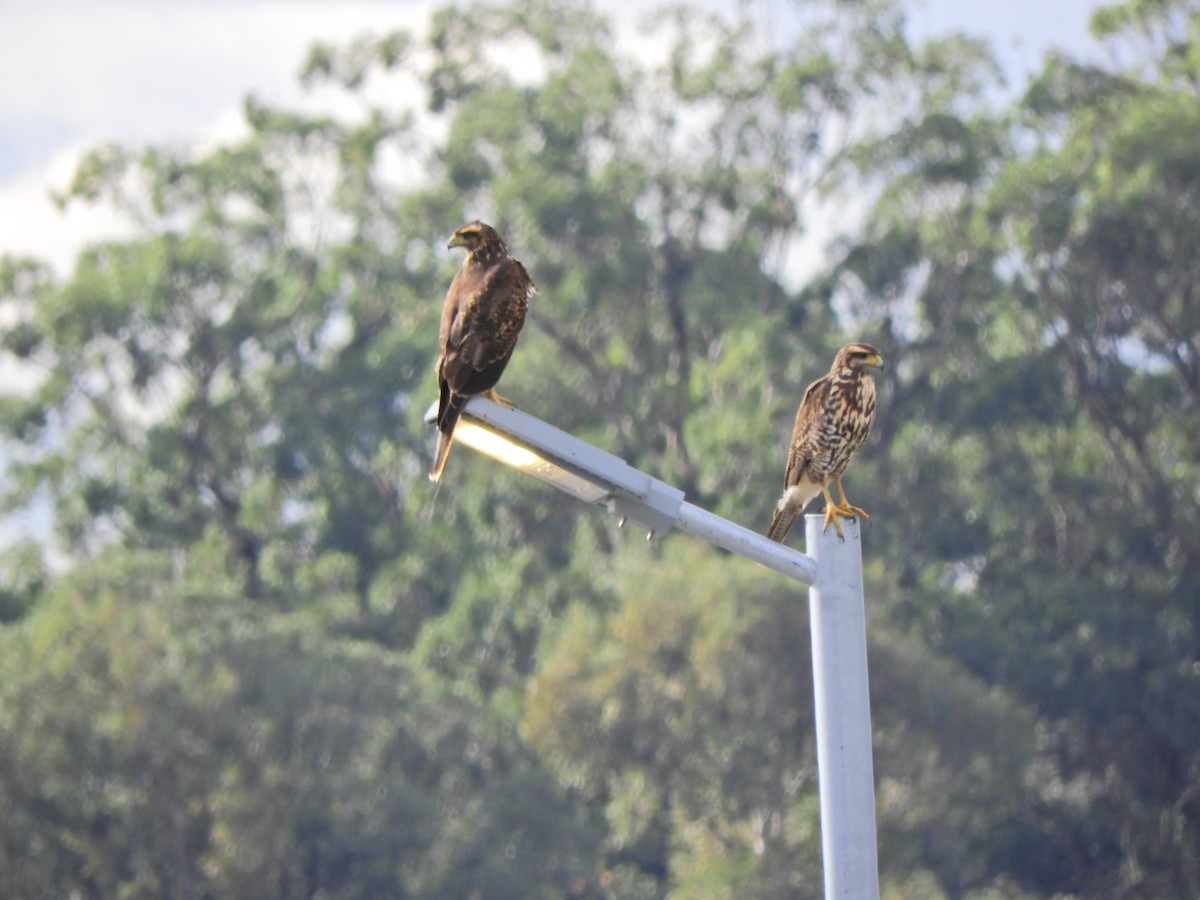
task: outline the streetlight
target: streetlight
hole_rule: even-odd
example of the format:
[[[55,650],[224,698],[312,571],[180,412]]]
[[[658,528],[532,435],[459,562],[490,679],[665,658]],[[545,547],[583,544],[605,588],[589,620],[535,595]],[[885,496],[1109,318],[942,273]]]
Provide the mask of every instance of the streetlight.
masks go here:
[[[809,602],[815,699],[815,717],[825,893],[827,899],[875,900],[879,896],[875,820],[874,790],[860,534],[857,519],[843,525],[845,541],[824,532],[822,515],[805,516],[808,556],[685,501],[683,492],[632,467],[619,458],[523,412],[475,396],[466,404],[454,433],[454,440],[590,504],[602,506],[623,521],[633,520],[648,529],[648,539],[675,528],[757,562],[810,587]],[[436,421],[436,404],[425,414],[426,421]]]

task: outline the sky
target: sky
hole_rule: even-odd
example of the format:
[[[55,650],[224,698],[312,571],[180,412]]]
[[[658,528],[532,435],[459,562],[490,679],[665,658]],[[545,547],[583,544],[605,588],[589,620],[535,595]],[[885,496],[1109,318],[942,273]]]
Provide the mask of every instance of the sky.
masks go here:
[[[295,75],[313,41],[340,42],[368,29],[417,28],[435,5],[431,0],[50,0],[38,3],[0,0],[0,157],[0,252],[27,254],[49,261],[65,274],[78,250],[91,239],[120,231],[113,213],[73,208],[62,214],[48,199],[49,190],[65,186],[81,153],[109,140],[131,147],[164,142],[211,142],[236,133],[243,99],[250,93],[276,103],[298,102],[302,95]],[[917,0],[908,17],[916,37],[958,29],[990,38],[1007,70],[1019,84],[1053,45],[1080,54],[1088,52],[1087,21],[1097,0],[1007,0],[1003,3],[974,0]],[[767,21],[786,25],[791,0],[702,0],[713,9],[732,12],[748,4]],[[642,0],[595,0],[596,8],[628,17],[651,5]]]

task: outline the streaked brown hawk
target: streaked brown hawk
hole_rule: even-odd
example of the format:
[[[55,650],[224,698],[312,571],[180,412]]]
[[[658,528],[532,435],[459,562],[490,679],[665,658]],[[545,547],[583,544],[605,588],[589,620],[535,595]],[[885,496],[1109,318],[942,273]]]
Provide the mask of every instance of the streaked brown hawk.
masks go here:
[[[823,493],[826,500],[824,530],[832,523],[840,538],[842,533],[838,518],[852,519],[857,515],[870,519],[865,511],[849,504],[840,480],[850,461],[869,434],[876,406],[876,388],[872,372],[885,366],[878,349],[868,344],[856,342],[843,347],[837,354],[830,371],[807,388],[797,413],[788,453],[783,494],[776,507],[767,535],[770,539],[783,542],[793,521],[818,493]],[[839,502],[835,504],[829,490],[830,481],[837,486]]]
[[[467,249],[467,256],[448,289],[441,317],[437,371],[439,390],[437,450],[428,477],[435,482],[440,478],[452,443],[454,429],[467,398],[481,394],[511,407],[494,389],[511,356],[524,322],[528,300],[537,289],[523,264],[509,253],[505,242],[494,228],[480,221],[472,221],[459,227],[450,238],[448,249],[459,247]]]

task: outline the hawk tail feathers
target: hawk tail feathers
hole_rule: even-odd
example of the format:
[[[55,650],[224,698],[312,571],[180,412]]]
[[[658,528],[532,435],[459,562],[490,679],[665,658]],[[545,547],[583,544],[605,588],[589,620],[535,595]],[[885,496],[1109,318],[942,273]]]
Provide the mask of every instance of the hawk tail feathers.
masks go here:
[[[445,400],[439,413],[438,424],[438,438],[433,462],[428,473],[429,480],[435,483],[439,481],[447,459],[453,440],[453,433],[463,406],[467,398],[451,393]]]
[[[435,483],[439,481],[447,459],[453,440],[453,431],[444,431],[439,428],[437,445],[433,462],[428,473],[429,480]]]
[[[800,482],[786,487],[773,512],[772,520],[766,535],[769,539],[783,543],[793,522],[821,489],[821,485],[806,478],[801,478]]]
[[[774,511],[766,536],[771,540],[783,543],[797,514],[797,510],[782,504]]]

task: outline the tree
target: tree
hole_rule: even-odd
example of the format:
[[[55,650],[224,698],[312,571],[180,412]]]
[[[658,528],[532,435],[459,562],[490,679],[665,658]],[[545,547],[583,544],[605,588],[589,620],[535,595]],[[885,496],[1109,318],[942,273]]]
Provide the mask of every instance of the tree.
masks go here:
[[[540,669],[531,681],[522,732],[562,783],[604,811],[609,856],[628,896],[640,886],[631,873],[654,874],[684,896],[822,897],[809,626],[800,591],[772,575],[693,544],[672,545],[661,560],[626,555],[610,579],[614,601],[603,615],[577,605],[548,639]],[[1025,799],[1023,780],[1035,745],[1033,717],[1018,704],[926,654],[917,644],[883,632],[872,636],[870,651],[884,887],[902,888],[906,874],[934,869],[951,896],[995,884],[1006,867],[986,851],[1001,841]]]
[[[0,794],[8,811],[0,831],[0,882],[6,895],[294,897],[329,893],[342,897],[465,895],[478,890],[502,897],[564,896],[594,877],[596,837],[518,744],[514,731],[386,650],[320,635],[295,618],[248,614],[234,580],[215,586],[200,559],[181,577],[162,553],[110,554],[62,579],[22,625],[0,634]]]
[[[889,509],[925,540],[893,547],[887,555],[895,577],[896,615],[980,676],[1027,702],[1043,721],[1035,794],[1024,813],[1057,849],[1053,857],[1028,857],[1023,886],[1103,896],[1192,896],[1198,890],[1195,670],[1195,516],[1197,320],[1191,296],[1197,270],[1195,10],[1187,3],[1130,3],[1099,11],[1092,25],[1119,62],[1107,68],[1053,56],[1009,116],[923,119],[867,159],[890,173],[867,238],[848,252],[833,283],[838,291],[861,290],[864,310],[894,328],[905,345],[902,374],[883,429],[887,463],[875,482],[885,492],[906,471]],[[910,503],[923,492],[937,503]]]

